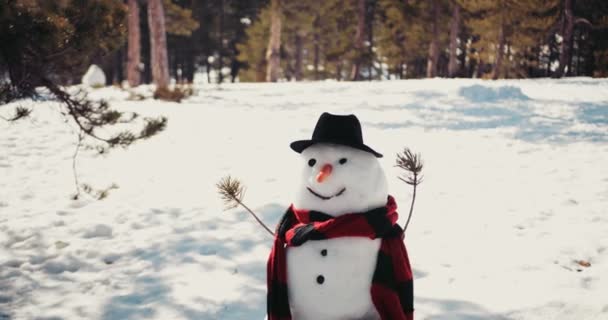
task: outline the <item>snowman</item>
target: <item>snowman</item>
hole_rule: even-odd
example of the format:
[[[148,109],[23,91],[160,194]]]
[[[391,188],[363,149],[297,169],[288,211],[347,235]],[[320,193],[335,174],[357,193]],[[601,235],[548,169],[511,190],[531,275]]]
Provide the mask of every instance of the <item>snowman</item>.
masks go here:
[[[274,244],[267,266],[268,295],[267,306],[268,320],[387,320],[413,320],[413,282],[411,268],[403,240],[403,230],[398,226],[395,200],[388,194],[387,180],[378,160],[382,155],[363,143],[360,123],[354,115],[335,115],[323,113],[317,123],[311,139],[292,142],[291,148],[302,155],[303,163],[302,178],[294,201],[281,220],[276,230]]]

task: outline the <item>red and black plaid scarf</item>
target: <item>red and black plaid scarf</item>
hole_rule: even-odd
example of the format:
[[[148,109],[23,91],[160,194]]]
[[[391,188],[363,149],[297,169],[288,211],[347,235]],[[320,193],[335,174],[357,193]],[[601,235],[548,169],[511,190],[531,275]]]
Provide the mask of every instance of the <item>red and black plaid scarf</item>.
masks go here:
[[[393,197],[389,196],[387,206],[374,209],[364,213],[356,213],[343,215],[335,217],[316,211],[298,210],[292,205],[286,212],[277,228],[273,247],[267,265],[267,308],[268,320],[292,320],[288,298],[286,258],[286,246],[300,246],[307,241],[321,240],[347,236],[366,237],[371,239],[382,238],[381,246],[379,250],[370,293],[376,309],[383,320],[413,320],[413,281],[412,272],[403,239],[403,231],[396,222],[398,217],[397,206]]]

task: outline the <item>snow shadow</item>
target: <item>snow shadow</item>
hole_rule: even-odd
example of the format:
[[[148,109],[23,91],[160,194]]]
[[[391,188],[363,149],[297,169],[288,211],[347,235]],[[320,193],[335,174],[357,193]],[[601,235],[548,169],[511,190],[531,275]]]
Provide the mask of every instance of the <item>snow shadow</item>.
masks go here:
[[[447,299],[436,299],[417,297],[415,299],[415,307],[421,310],[420,305],[424,305],[424,310],[432,310],[435,311],[424,317],[425,320],[507,320],[511,319],[502,315],[494,314],[488,311],[479,305],[468,301]]]
[[[459,95],[472,102],[478,103],[493,102],[504,100],[529,100],[529,98],[523,93],[519,87],[511,86],[492,87],[477,84],[469,86],[463,87],[459,89]]]
[[[10,279],[11,273],[6,275],[0,275],[0,320],[7,320],[11,319],[9,311],[13,302],[13,297],[16,293],[14,288],[11,283],[14,282]],[[1,266],[1,268],[7,268],[7,266]]]
[[[608,125],[608,103],[604,104],[590,103],[582,103],[577,115],[579,119],[581,119],[584,123],[588,123],[600,125]]]
[[[476,84],[458,89],[459,100],[443,96],[441,92],[418,91],[412,93],[413,101],[403,105],[381,106],[375,110],[381,111],[387,109],[411,111],[419,120],[411,121],[404,114],[404,119],[391,122],[366,122],[366,125],[382,129],[395,129],[411,127],[422,127],[426,129],[472,130],[504,128],[515,128],[510,133],[513,138],[529,142],[553,142],[564,143],[581,141],[596,142],[608,141],[608,130],[603,129],[608,122],[608,103],[546,100],[533,99],[524,94],[520,88],[515,86],[505,86],[493,87]]]
[[[247,281],[243,281],[238,287],[239,297],[234,299],[225,299],[220,302],[200,295],[193,297],[188,303],[180,302],[176,298],[177,293],[170,280],[159,276],[137,276],[134,280],[133,289],[129,293],[112,296],[103,306],[101,319],[106,320],[141,319],[158,317],[159,312],[170,310],[172,314],[177,314],[178,319],[206,320],[217,319],[225,319],[229,320],[246,319],[253,314],[262,319],[265,313],[265,304],[246,301],[245,297],[264,297],[266,291],[262,288],[265,276],[265,264],[261,260],[259,263],[235,264],[234,269],[234,274],[246,274]],[[151,252],[144,253],[142,257],[152,259],[155,265],[159,270],[163,268],[162,264],[167,266],[171,264],[177,265],[197,262],[187,259],[174,260],[161,258],[165,250],[160,251],[156,248],[150,248]],[[199,279],[193,273],[191,281],[208,295],[215,290],[223,290]],[[177,248],[201,248],[206,246],[201,243],[197,246],[193,246],[193,242],[190,238],[170,245],[166,249]],[[228,246],[221,246],[218,242],[211,245],[218,249],[218,253],[224,251],[223,256],[229,257],[234,251]],[[210,270],[218,266],[202,263],[201,268]]]
[[[146,262],[149,266],[133,279],[131,292],[116,295],[108,299],[103,308],[101,320],[140,319],[158,317],[160,312],[164,314],[169,311],[180,319],[204,320],[219,319],[233,320],[242,319],[263,319],[266,309],[265,301],[266,287],[266,259],[272,244],[272,238],[262,229],[257,227],[252,217],[244,210],[226,213],[222,218],[211,218],[207,221],[201,221],[208,229],[203,232],[190,232],[201,228],[181,229],[174,232],[179,235],[164,243],[151,245],[145,248],[139,248],[128,254],[136,260]],[[286,209],[284,205],[272,203],[254,210],[272,229]],[[178,279],[164,276],[167,269],[182,271],[182,266],[189,274],[187,289],[177,287],[184,277]],[[214,295],[215,291],[221,291],[224,299],[215,299]],[[252,254],[253,251],[265,253],[262,255]],[[183,293],[189,295],[184,303]],[[193,288],[195,293],[189,293]]]
[[[99,267],[92,265],[83,259],[71,254],[54,253],[49,247],[49,242],[39,230],[33,229],[27,229],[20,232],[6,231],[7,241],[1,244],[5,250],[3,259],[0,263],[0,320],[13,319],[13,313],[18,310],[21,306],[36,303],[32,296],[34,291],[42,292],[46,291],[60,294],[67,293],[64,288],[58,288],[48,285],[48,281],[61,282],[71,282],[71,275],[81,269],[86,269],[93,272],[99,271]],[[34,319],[45,319],[62,320],[58,317],[38,317]]]

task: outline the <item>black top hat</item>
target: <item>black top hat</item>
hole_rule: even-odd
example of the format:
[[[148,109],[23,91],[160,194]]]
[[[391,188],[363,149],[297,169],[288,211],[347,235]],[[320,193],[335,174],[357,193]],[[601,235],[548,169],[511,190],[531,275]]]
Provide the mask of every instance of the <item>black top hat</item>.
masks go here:
[[[360,150],[371,153],[379,158],[383,156],[363,143],[362,132],[360,123],[355,115],[335,115],[325,112],[320,117],[316,125],[311,139],[292,142],[290,146],[293,150],[299,153],[314,144],[321,143],[328,143],[348,146]]]

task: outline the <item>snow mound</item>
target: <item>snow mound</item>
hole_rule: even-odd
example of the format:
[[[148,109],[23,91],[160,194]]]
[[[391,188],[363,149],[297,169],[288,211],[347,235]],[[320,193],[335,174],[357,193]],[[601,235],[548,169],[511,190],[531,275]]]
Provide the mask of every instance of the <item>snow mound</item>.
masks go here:
[[[102,69],[96,65],[94,64],[89,67],[89,68],[82,78],[82,83],[86,86],[92,87],[96,87],[105,86],[106,82],[106,78],[104,73]]]
[[[78,271],[81,266],[78,262],[72,259],[64,259],[62,260],[52,260],[47,262],[43,265],[43,269],[46,273],[51,274],[60,274],[65,272],[69,272],[73,273]]]
[[[473,85],[460,88],[459,93],[462,96],[473,102],[493,102],[503,100],[527,100],[530,98],[524,94],[519,87],[512,86],[490,87],[477,84]]]
[[[112,229],[109,225],[99,224],[97,225],[91,229],[86,231],[83,236],[85,238],[106,237],[111,237],[112,235]]]

